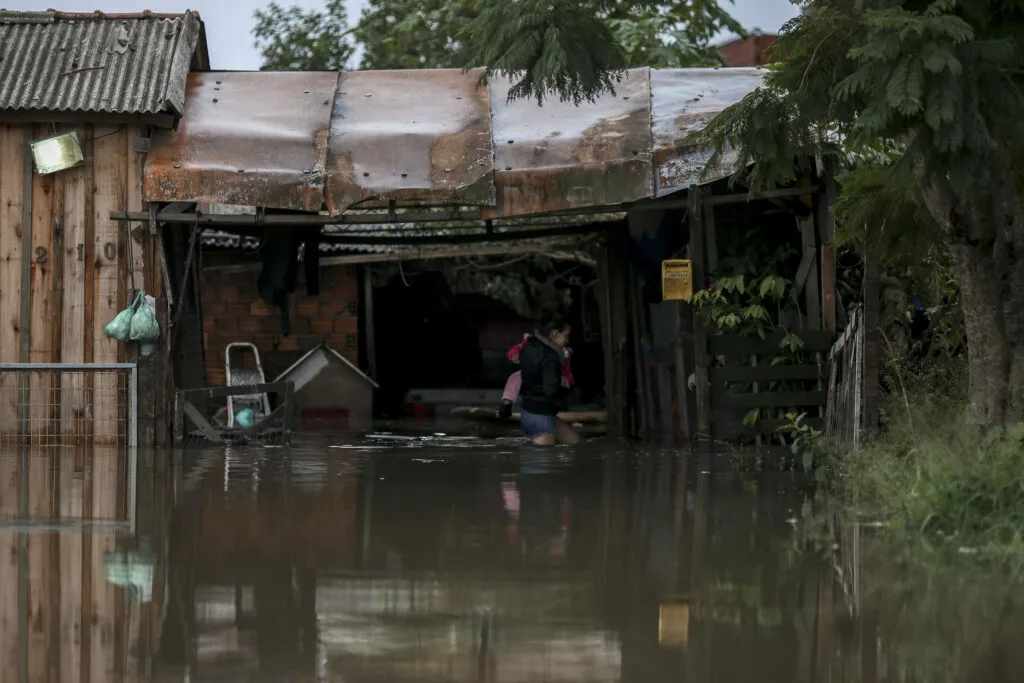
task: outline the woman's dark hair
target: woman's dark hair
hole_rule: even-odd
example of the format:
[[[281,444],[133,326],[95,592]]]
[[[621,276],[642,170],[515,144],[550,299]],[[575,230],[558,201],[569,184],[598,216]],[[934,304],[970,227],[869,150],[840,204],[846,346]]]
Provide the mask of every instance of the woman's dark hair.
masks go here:
[[[562,315],[552,312],[545,312],[537,321],[535,326],[538,333],[545,337],[550,337],[556,332],[563,331],[570,328],[570,324]]]

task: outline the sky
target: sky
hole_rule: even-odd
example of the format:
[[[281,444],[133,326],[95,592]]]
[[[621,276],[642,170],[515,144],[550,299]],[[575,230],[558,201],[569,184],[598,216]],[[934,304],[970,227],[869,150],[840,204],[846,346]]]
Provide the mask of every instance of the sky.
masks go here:
[[[8,0],[7,6],[11,9],[43,10],[48,9],[72,12],[91,12],[97,9],[110,13],[125,12],[140,12],[147,9],[162,13],[179,13],[187,9],[197,10],[205,23],[211,61],[211,68],[215,70],[257,70],[260,65],[260,56],[252,42],[253,11],[266,5],[269,0],[179,0],[180,5],[169,4],[164,0],[51,0],[21,0],[22,4]],[[758,28],[765,33],[774,33],[790,18],[796,16],[798,11],[789,0],[734,0],[730,13],[748,30]],[[357,21],[367,0],[346,0],[350,23]],[[277,0],[282,6],[297,5],[307,8],[323,7],[323,0]]]

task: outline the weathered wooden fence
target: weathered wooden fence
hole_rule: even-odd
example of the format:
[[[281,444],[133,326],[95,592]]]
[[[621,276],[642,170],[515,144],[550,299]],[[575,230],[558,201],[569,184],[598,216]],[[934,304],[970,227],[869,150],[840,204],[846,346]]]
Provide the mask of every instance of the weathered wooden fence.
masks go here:
[[[777,414],[785,409],[808,413],[805,423],[817,429],[822,427],[821,409],[826,402],[824,365],[815,358],[822,358],[831,346],[832,335],[826,331],[814,330],[797,333],[802,343],[800,362],[790,362],[800,357],[783,350],[787,334],[780,330],[766,335],[764,339],[725,335],[708,337],[708,355],[715,360],[716,366],[709,368],[710,397],[712,430],[715,437],[729,439],[772,435],[787,422]],[[754,410],[760,412],[756,421],[743,421],[743,415]]]
[[[864,415],[864,382],[865,328],[862,311],[858,310],[853,315],[846,329],[832,347],[829,356],[830,368],[824,437],[829,445],[838,450],[858,450],[861,444]]]

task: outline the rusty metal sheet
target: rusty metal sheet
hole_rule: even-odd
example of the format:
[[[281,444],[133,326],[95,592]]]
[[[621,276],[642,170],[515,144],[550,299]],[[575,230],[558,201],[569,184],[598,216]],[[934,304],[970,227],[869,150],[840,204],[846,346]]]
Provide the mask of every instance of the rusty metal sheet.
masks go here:
[[[705,169],[711,157],[711,151],[696,144],[695,138],[715,115],[739,101],[762,83],[765,71],[754,68],[723,68],[719,69],[652,69],[650,73],[651,91],[651,126],[653,141],[653,153],[655,196],[662,196],[694,185],[713,181],[730,175],[735,169],[736,155],[727,153],[713,169]]]
[[[614,93],[603,95],[594,102],[577,105],[548,99],[540,108],[534,100],[507,101],[510,81],[496,78],[491,81],[491,106],[495,153],[495,180],[497,191],[497,207],[492,211],[484,211],[492,217],[523,215],[595,206],[615,205],[650,197],[652,192],[649,69],[644,68],[627,71]]]
[[[349,72],[341,76],[331,124],[326,201],[331,214],[338,214],[364,199],[375,198],[469,205],[493,205],[492,146],[488,87],[480,84],[480,72],[454,69]]]
[[[155,134],[145,169],[145,199],[149,201],[190,201],[312,211],[322,208],[332,105],[338,82],[337,72],[210,72],[189,74],[185,114],[176,132],[164,131]]]

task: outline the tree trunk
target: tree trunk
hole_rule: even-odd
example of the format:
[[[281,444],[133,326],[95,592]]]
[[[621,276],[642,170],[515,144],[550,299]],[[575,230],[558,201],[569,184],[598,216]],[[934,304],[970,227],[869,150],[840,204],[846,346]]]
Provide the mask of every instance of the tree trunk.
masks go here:
[[[958,196],[946,182],[936,179],[923,187],[926,204],[939,224],[952,251],[955,269],[960,286],[968,349],[969,385],[967,416],[969,422],[982,426],[1002,426],[1024,420],[1024,220],[1021,197],[1009,187],[995,187],[990,191]]]
[[[967,411],[968,422],[987,426],[1004,424],[1009,392],[1010,353],[1004,321],[1000,284],[994,274],[995,265],[990,247],[953,244],[954,263],[960,286],[968,349],[969,385]]]

